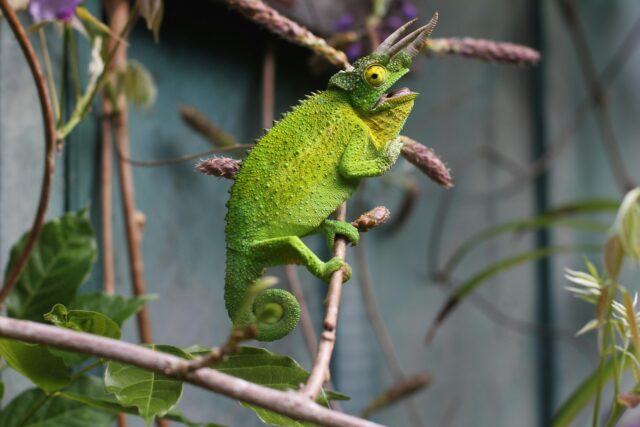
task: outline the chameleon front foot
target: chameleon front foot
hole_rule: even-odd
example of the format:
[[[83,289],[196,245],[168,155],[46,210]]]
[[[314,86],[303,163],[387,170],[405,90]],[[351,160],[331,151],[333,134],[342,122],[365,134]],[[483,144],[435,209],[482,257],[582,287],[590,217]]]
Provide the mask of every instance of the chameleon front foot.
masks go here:
[[[336,235],[340,235],[345,237],[349,241],[351,245],[355,246],[359,241],[359,233],[358,229],[348,222],[335,220],[331,220],[327,219],[322,223],[321,227],[326,236],[329,247],[332,248],[334,244]]]
[[[322,279],[327,282],[329,282],[331,277],[334,272],[342,268],[344,273],[343,278],[343,282],[348,281],[352,275],[352,271],[350,266],[343,260],[339,257],[334,257],[325,263],[323,269]]]

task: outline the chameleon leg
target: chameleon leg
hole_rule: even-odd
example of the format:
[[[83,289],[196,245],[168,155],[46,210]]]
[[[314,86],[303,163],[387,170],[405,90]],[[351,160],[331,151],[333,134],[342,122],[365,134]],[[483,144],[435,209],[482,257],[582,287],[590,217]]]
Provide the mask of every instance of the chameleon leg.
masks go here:
[[[320,225],[320,231],[326,235],[327,241],[329,248],[333,248],[335,237],[338,234],[346,237],[349,242],[353,245],[357,244],[359,240],[359,234],[358,229],[348,222],[327,219]]]
[[[264,262],[264,266],[269,266],[287,264],[296,264],[305,266],[312,274],[321,279],[328,282],[332,273],[341,268],[345,270],[344,278],[345,283],[351,276],[351,270],[347,263],[338,257],[335,257],[326,262],[322,262],[302,241],[298,236],[286,236],[259,241],[251,245],[250,252],[255,259]]]
[[[399,138],[396,138],[374,158],[369,158],[370,144],[369,139],[353,139],[347,146],[340,161],[339,167],[339,171],[342,176],[348,178],[362,178],[378,176],[382,175],[387,172],[396,161],[400,153],[403,143]]]

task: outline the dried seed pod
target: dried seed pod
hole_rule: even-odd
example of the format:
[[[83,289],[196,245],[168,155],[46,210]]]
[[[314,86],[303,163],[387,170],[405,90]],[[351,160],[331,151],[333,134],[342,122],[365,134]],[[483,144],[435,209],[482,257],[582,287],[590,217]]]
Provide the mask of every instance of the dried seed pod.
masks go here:
[[[453,182],[449,170],[441,159],[430,149],[423,145],[404,136],[400,136],[402,137],[404,144],[401,152],[402,156],[419,169],[435,182],[447,188],[452,188]]]
[[[382,206],[378,206],[364,213],[351,223],[355,227],[361,232],[365,232],[371,229],[381,225],[387,222],[390,216],[390,212],[386,207]]]
[[[213,158],[202,160],[196,165],[196,169],[200,172],[208,175],[226,178],[234,180],[240,168],[241,162],[240,160],[224,157],[216,157]]]

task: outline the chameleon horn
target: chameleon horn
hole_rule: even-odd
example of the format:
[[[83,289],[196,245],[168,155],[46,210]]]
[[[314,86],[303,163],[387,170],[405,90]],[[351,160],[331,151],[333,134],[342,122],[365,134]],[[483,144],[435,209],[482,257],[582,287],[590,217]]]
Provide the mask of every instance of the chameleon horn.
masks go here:
[[[396,30],[383,41],[378,47],[375,52],[379,54],[388,54],[389,49],[391,49],[394,44],[402,35],[407,28],[417,21],[417,18],[406,23],[400,27]]]
[[[405,50],[413,59],[417,56],[424,47],[424,44],[431,34],[436,26],[438,21],[438,13],[436,12],[431,19],[427,25],[423,27],[424,30],[417,35],[406,48]]]

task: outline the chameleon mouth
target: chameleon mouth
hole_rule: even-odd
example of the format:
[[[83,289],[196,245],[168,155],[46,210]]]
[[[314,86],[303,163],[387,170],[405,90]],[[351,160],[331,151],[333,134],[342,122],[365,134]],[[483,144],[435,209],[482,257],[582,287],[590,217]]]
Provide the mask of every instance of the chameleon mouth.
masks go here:
[[[414,99],[417,94],[411,91],[406,87],[402,87],[383,94],[380,96],[372,108],[374,109],[387,102],[400,103],[408,101]]]

